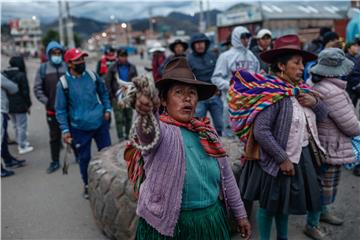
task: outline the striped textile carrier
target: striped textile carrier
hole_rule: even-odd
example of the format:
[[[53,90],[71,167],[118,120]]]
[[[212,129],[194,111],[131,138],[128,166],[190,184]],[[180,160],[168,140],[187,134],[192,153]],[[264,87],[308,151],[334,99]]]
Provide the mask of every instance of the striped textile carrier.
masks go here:
[[[246,143],[249,137],[251,131],[250,130],[257,114],[267,107],[277,102],[285,97],[296,96],[301,93],[310,92],[310,87],[308,86],[302,81],[296,86],[293,85],[273,76],[251,73],[244,70],[240,70],[233,73],[227,98],[228,102],[231,126],[234,133],[239,137],[242,142]]]

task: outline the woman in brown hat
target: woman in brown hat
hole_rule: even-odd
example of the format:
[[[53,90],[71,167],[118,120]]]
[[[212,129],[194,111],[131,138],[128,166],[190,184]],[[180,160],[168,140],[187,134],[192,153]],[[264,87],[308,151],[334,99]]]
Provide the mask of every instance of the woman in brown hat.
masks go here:
[[[257,220],[261,240],[270,240],[272,220],[275,218],[277,233],[277,239],[288,239],[288,214],[304,215],[309,211],[316,211],[320,209],[320,189],[314,164],[316,151],[321,152],[317,156],[321,157],[322,149],[317,136],[316,121],[327,117],[327,112],[322,102],[303,82],[301,78],[304,70],[304,62],[316,59],[315,55],[301,50],[299,37],[295,35],[286,35],[275,40],[273,49],[260,54],[260,58],[266,63],[271,64],[272,76],[253,75],[250,82],[246,73],[240,73],[245,84],[237,87],[243,91],[244,87],[254,86],[251,82],[264,80],[263,84],[268,87],[264,93],[262,89],[250,88],[248,93],[257,92],[253,100],[262,102],[253,113],[256,113],[256,117],[251,125],[254,139],[260,148],[258,161],[246,161],[241,176],[241,191],[243,199],[250,201],[259,200],[260,206],[257,212]],[[318,234],[318,229],[309,229]],[[267,85],[267,80],[274,84]],[[252,111],[251,107],[245,110]]]
[[[230,239],[229,227],[226,215],[228,209],[237,221],[243,237],[248,239],[251,234],[251,228],[230,166],[225,152],[221,145],[218,135],[207,119],[197,119],[193,117],[198,100],[203,100],[211,97],[216,91],[216,86],[196,80],[187,63],[185,58],[174,58],[166,66],[163,77],[156,85],[160,92],[160,100],[156,97],[152,99],[148,96],[141,92],[137,93],[135,108],[140,118],[136,131],[136,137],[141,146],[149,145],[153,146],[143,153],[145,180],[141,183],[137,208],[137,213],[140,218],[135,239]],[[158,130],[147,131],[143,128],[146,117],[149,113],[157,112],[159,101],[164,111],[151,126],[158,126]],[[150,144],[156,138],[160,139],[154,144]]]

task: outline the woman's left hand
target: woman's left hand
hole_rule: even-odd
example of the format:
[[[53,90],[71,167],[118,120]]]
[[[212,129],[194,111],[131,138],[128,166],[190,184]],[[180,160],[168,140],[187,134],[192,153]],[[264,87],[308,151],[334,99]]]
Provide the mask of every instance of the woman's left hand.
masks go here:
[[[243,219],[242,219],[238,221],[238,225],[240,229],[241,237],[245,239],[250,239],[250,238],[252,234],[251,226],[247,218]]]
[[[315,96],[311,94],[307,93],[301,93],[297,98],[298,102],[304,107],[310,107],[310,108],[314,106],[317,102],[317,100]]]

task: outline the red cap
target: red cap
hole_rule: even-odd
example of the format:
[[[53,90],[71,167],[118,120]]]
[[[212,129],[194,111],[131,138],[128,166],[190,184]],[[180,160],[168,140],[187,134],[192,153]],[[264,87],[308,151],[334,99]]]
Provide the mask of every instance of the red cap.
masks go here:
[[[67,50],[64,56],[64,61],[68,63],[69,61],[73,61],[77,59],[79,59],[79,58],[84,56],[85,57],[89,55],[87,53],[80,50],[81,49],[72,48],[68,50]]]

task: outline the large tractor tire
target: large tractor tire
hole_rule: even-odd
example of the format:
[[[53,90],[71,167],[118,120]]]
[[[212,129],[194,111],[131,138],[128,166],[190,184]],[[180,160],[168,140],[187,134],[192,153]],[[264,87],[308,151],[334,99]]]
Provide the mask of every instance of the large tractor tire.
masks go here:
[[[90,162],[88,171],[89,179],[89,187],[90,205],[97,224],[105,236],[111,239],[121,240],[134,239],[137,225],[136,206],[137,201],[134,195],[132,183],[128,181],[127,169],[125,161],[123,159],[124,143],[120,143],[104,150],[97,154]],[[240,156],[242,147],[237,139],[223,139],[223,145],[229,155],[232,162],[232,166],[236,179],[240,174],[240,168],[238,164],[238,160]]]
[[[124,143],[120,143],[106,149],[95,156],[91,161],[88,168],[89,182],[89,189],[90,205],[97,224],[105,236],[106,236],[110,239],[126,240],[127,239],[134,239],[137,223],[137,217],[135,212],[136,208],[137,200],[134,195],[132,185],[128,180],[127,169],[125,161],[123,159]]]

